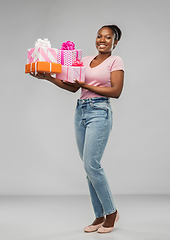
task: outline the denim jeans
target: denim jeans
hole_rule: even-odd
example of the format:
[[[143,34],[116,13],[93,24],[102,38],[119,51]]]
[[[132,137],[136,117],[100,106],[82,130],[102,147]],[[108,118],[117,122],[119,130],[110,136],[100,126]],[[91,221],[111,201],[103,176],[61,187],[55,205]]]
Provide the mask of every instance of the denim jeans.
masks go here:
[[[94,211],[96,218],[98,218],[115,212],[116,210],[111,191],[103,169],[101,166],[101,159],[108,140],[109,135],[112,127],[112,112],[109,98],[101,97],[97,98],[83,99],[78,99],[75,114],[75,130],[76,140],[79,152],[80,158],[82,159],[87,177],[88,184],[92,203]]]

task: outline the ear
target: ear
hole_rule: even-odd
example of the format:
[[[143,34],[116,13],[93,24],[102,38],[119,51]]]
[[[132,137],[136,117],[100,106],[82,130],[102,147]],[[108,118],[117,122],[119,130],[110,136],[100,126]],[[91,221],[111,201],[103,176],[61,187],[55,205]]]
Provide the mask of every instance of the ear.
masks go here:
[[[119,40],[114,40],[114,45],[117,45],[118,41]]]
[[[113,47],[112,51],[114,48],[115,50],[115,48],[117,44],[118,40],[114,40]]]

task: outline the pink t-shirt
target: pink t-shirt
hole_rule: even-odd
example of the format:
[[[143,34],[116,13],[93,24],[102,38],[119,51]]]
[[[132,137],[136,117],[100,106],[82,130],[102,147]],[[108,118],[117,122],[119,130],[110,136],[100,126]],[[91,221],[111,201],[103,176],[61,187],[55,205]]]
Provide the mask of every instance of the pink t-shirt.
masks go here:
[[[104,87],[109,87],[111,86],[111,82],[110,75],[112,71],[121,70],[125,71],[124,70],[124,65],[122,59],[118,56],[112,56],[112,55],[109,57],[96,67],[92,68],[90,66],[91,61],[96,57],[94,56],[88,56],[83,58],[82,61],[85,67],[86,67],[85,82],[86,84],[95,86]],[[82,88],[81,93],[80,99],[84,99],[97,97],[101,97],[101,95],[99,95],[88,90]]]

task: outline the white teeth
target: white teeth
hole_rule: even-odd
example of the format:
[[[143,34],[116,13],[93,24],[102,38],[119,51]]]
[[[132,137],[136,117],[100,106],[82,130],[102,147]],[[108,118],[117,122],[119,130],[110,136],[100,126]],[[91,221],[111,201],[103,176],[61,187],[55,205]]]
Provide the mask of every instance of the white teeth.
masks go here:
[[[105,47],[107,46],[102,44],[98,46],[102,48]]]

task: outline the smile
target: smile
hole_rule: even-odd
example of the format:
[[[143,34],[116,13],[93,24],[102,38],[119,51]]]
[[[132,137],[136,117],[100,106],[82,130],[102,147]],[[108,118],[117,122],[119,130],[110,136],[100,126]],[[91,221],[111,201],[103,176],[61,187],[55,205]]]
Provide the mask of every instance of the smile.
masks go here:
[[[102,44],[97,45],[101,48],[104,48],[108,45]]]

